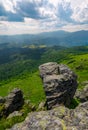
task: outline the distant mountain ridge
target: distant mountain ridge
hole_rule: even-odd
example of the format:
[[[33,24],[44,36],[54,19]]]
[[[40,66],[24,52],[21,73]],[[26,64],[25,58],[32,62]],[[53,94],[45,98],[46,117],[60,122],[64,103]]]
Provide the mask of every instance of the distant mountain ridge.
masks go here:
[[[82,31],[73,32],[57,31],[43,33],[37,34],[33,35],[35,34],[30,34],[14,35],[1,35],[0,38],[0,45],[1,43],[20,44],[44,44],[49,46],[54,45],[69,46],[73,46],[88,45],[88,31],[80,30]]]

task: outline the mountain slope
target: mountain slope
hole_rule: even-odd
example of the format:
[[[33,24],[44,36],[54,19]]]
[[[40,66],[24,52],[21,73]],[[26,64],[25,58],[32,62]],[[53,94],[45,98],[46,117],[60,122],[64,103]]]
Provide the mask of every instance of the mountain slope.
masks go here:
[[[75,32],[69,33],[71,32],[59,31],[49,32],[43,33],[32,35],[29,34],[25,35],[27,34],[20,35],[4,36],[0,36],[0,43],[7,43],[20,45],[21,44],[45,44],[51,46],[51,45],[55,45],[70,46],[77,46],[84,45],[88,45],[88,31],[86,31],[82,30],[82,31]]]
[[[23,91],[24,95],[24,97],[31,105],[32,103],[33,108],[38,108],[38,107],[40,103],[45,101],[46,100],[45,93],[44,93],[42,81],[39,74],[38,70],[38,66],[43,63],[52,61],[68,65],[78,76],[78,81],[79,85],[78,88],[81,89],[85,86],[86,80],[88,85],[88,46],[75,47],[69,48],[65,48],[58,46],[42,48],[34,48],[30,49],[29,46],[25,48],[5,48],[5,53],[3,51],[0,51],[0,55],[4,56],[2,57],[0,57],[0,75],[4,77],[1,78],[0,76],[0,96],[7,96],[10,91],[14,88],[19,88]],[[28,112],[30,112],[30,108],[28,103],[28,107],[27,105],[22,107],[21,112],[23,113],[25,113],[20,116],[13,117],[9,119],[4,118],[0,120],[0,130],[4,130],[4,129],[12,127],[15,123],[23,121],[27,115]],[[72,106],[77,105],[78,103],[75,98],[72,103]],[[4,110],[3,109],[3,108],[4,107],[0,106],[0,111]],[[6,54],[4,53],[8,54],[9,55],[4,55]],[[10,59],[9,61],[6,59]],[[21,73],[20,71],[21,69]],[[2,74],[1,72],[2,70]]]
[[[44,97],[44,94],[41,95],[41,93],[43,93],[42,87],[42,83],[39,76],[38,70],[38,66],[43,63],[48,62],[56,62],[66,64],[76,72],[78,76],[79,86],[81,88],[83,87],[82,83],[87,80],[88,80],[88,48],[87,46],[85,47],[66,48],[54,47],[45,48],[44,51],[42,48],[34,49],[30,49],[26,48],[24,49],[25,51],[22,50],[22,52],[17,50],[17,54],[11,53],[7,56],[10,58],[12,58],[10,62],[9,60],[7,63],[7,59],[6,57],[6,62],[0,63],[0,96],[4,96],[7,95],[8,91],[12,90],[14,87],[18,87],[22,89],[23,90],[26,97],[27,99],[28,97],[32,100],[31,101],[35,103],[35,104],[40,102]],[[30,91],[28,95],[28,90]],[[28,96],[31,95],[31,97]],[[3,56],[5,56],[4,54]],[[37,58],[36,56],[37,54]],[[1,59],[0,61],[2,61]]]

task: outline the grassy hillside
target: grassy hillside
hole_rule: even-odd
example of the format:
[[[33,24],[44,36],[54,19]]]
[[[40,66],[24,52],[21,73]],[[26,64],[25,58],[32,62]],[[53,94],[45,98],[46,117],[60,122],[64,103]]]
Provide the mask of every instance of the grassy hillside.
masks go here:
[[[43,63],[52,61],[60,63],[67,64],[78,76],[79,88],[81,88],[84,86],[82,85],[84,81],[88,80],[88,52],[88,47],[80,47],[65,49],[61,49],[60,47],[56,47],[52,48],[46,48],[46,50],[43,50],[41,54],[39,54],[39,48],[38,50],[34,50],[33,48],[33,52],[31,50],[32,54],[34,55],[31,57],[35,57],[34,59],[29,59],[28,57],[27,57],[29,53],[30,55],[30,51],[26,52],[26,50],[23,54],[24,55],[28,58],[22,60],[22,59],[18,61],[18,60],[14,62],[15,61],[8,63],[4,64],[3,65],[3,71],[4,77],[5,76],[7,76],[7,80],[3,78],[0,83],[0,96],[6,96],[14,87],[18,87],[22,89],[24,93],[26,99],[30,99],[33,104],[38,105],[41,101],[45,100],[45,95],[43,89],[43,85],[39,75],[38,68],[39,65]],[[7,73],[7,72],[6,69],[7,64],[9,64],[8,65],[7,69],[9,70],[10,68],[10,72]],[[36,56],[36,54],[40,55],[37,57],[40,58],[36,60]],[[11,73],[12,77],[9,78],[9,74]],[[2,65],[0,65],[1,67],[0,69],[2,70]],[[14,74],[14,73],[16,73],[15,77]],[[6,73],[8,74],[6,75],[4,73]],[[36,52],[37,53],[33,53],[34,52]],[[14,72],[13,70],[14,67]],[[22,54],[20,55],[22,56]],[[34,63],[33,61],[34,60]]]
[[[0,96],[6,96],[12,89],[16,87],[21,88],[24,94],[24,98],[30,100],[31,104],[36,105],[34,106],[38,107],[39,103],[46,100],[42,82],[38,71],[38,66],[43,63],[52,61],[65,64],[69,66],[78,76],[78,81],[79,85],[78,88],[81,89],[84,87],[83,84],[83,82],[88,80],[88,46],[82,47],[66,48],[55,46],[54,47],[34,48],[35,47],[29,48],[30,47],[22,48],[18,48],[12,49],[10,48],[8,52],[8,48],[6,48],[6,52],[0,51]],[[24,120],[27,114],[27,113],[31,111],[29,106],[26,105],[25,104],[21,110],[25,113],[20,117],[15,117],[10,119],[6,119],[4,118],[0,120],[0,130],[3,130],[10,127],[16,123]]]
[[[83,82],[88,80],[88,54],[82,54],[78,55],[71,55],[69,56],[69,60],[65,60],[61,63],[67,64],[70,68],[72,68],[74,72],[78,75],[78,78],[79,88],[82,88],[83,86]]]
[[[9,83],[5,84],[0,87],[0,96],[4,96],[8,95],[8,94],[13,88],[17,87],[21,89],[24,93],[25,99],[30,99],[32,103],[38,105],[41,101],[45,100],[45,94],[44,94],[42,82],[38,72],[36,72],[32,74],[28,74],[24,77],[19,77],[19,79],[10,81]]]
[[[3,96],[7,95],[8,93],[9,92],[10,92],[12,88],[16,87],[20,87],[25,93],[26,97],[29,97],[27,96],[31,97],[31,94],[30,93],[33,93],[32,91],[35,91],[35,94],[34,94],[35,96],[39,93],[36,91],[40,91],[40,89],[42,94],[42,82],[39,75],[39,72],[37,72],[29,73],[31,72],[27,73],[24,75],[19,76],[19,78],[18,79],[14,79],[14,78],[7,82],[6,84],[2,85],[1,84],[0,91],[0,95]],[[78,80],[80,84],[80,86],[82,82],[88,80],[88,71],[87,73],[88,69],[88,54],[83,54],[79,55],[69,55],[68,58],[65,59],[61,62],[60,63],[62,63],[68,65],[78,76]],[[58,62],[59,64],[59,60]],[[28,92],[29,91],[29,95]]]

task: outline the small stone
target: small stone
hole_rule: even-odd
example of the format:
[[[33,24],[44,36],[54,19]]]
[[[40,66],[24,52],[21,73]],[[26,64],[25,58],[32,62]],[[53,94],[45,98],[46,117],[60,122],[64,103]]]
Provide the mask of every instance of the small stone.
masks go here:
[[[38,107],[38,110],[44,110],[45,108],[45,102],[41,102]]]
[[[14,111],[14,112],[10,114],[7,118],[7,119],[12,118],[16,116],[22,116],[23,113],[18,111]]]
[[[27,104],[31,104],[31,101],[29,100],[25,100],[26,105]]]
[[[79,99],[79,101],[83,103],[84,102],[88,101],[88,85],[87,85],[81,90],[77,90],[75,96],[75,98]]]

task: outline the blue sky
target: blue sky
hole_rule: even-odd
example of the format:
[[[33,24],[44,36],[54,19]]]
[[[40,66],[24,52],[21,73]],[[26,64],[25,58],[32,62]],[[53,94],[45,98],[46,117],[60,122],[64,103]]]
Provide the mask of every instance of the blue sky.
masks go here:
[[[59,30],[63,30],[72,32],[75,31],[84,30],[88,30],[88,0],[0,0],[0,35],[7,34],[11,35],[16,34],[31,34],[45,32]]]

